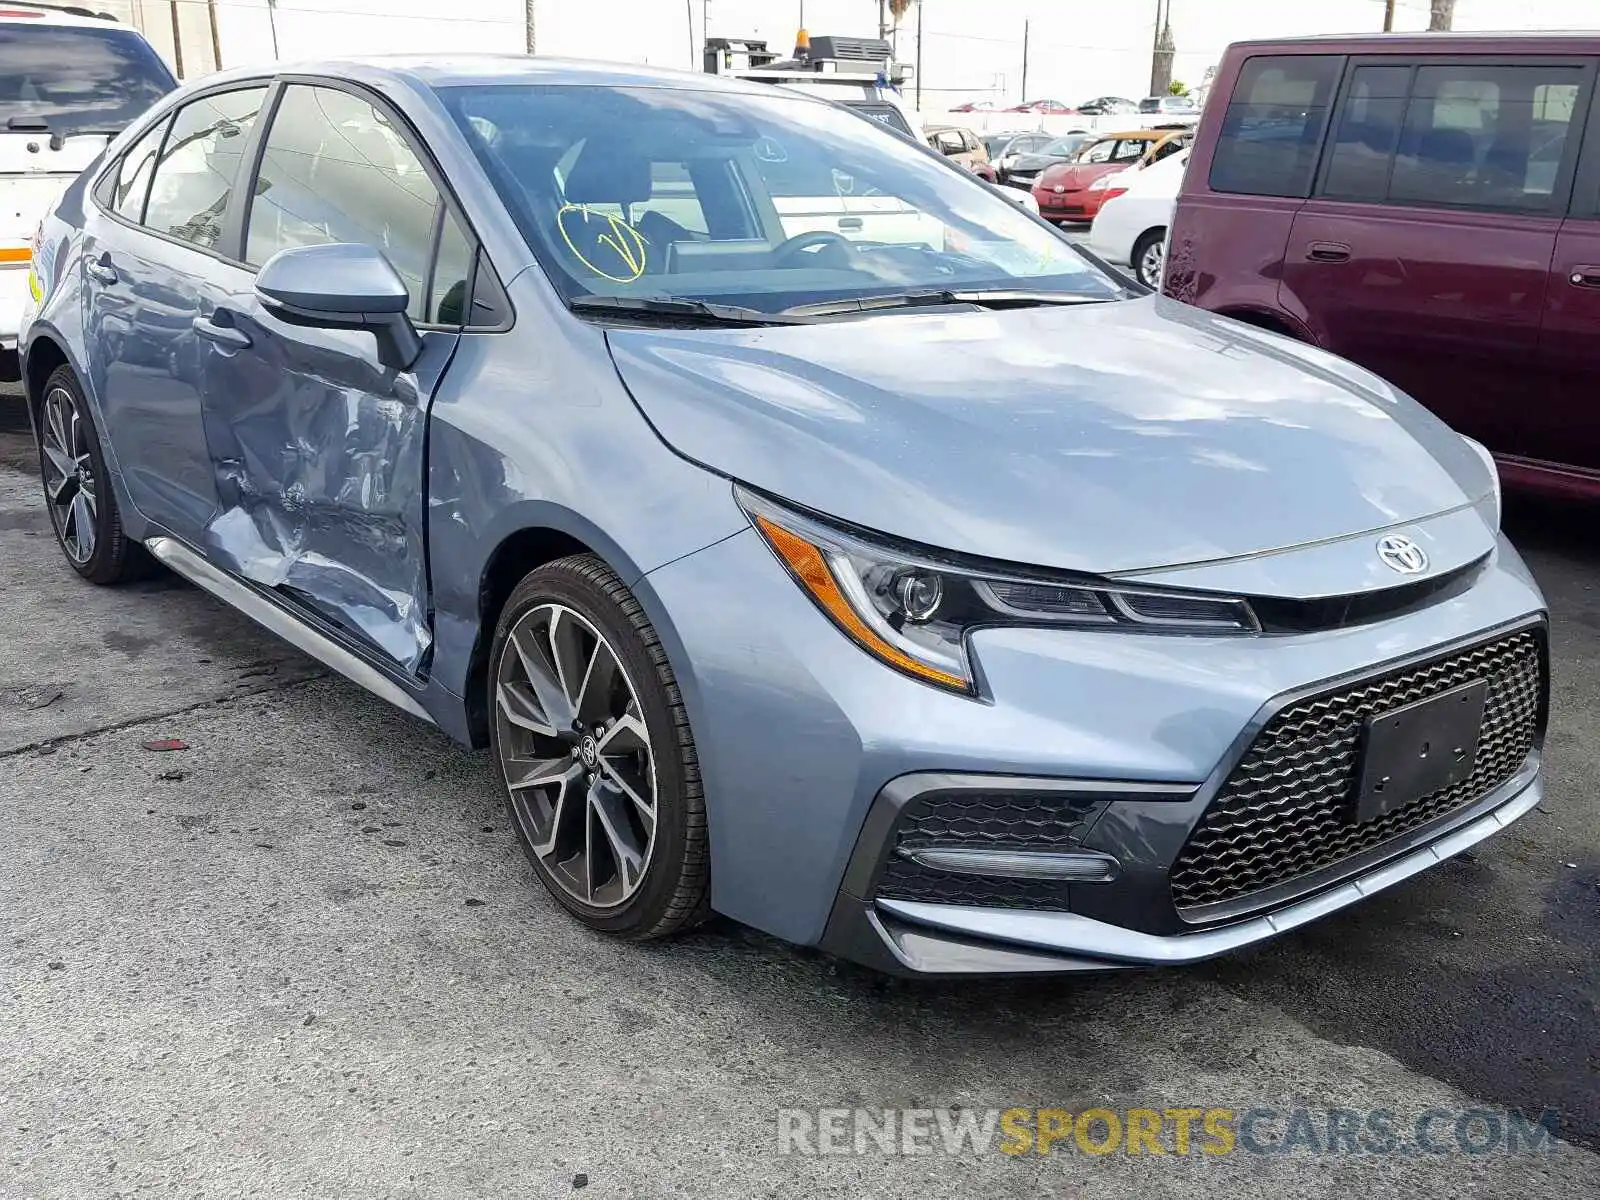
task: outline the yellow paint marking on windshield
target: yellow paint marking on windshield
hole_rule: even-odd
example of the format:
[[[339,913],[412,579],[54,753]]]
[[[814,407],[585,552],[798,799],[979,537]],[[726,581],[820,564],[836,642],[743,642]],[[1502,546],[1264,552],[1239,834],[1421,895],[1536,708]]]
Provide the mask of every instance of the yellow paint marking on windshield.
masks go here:
[[[617,283],[632,283],[641,277],[647,265],[646,244],[641,234],[617,214],[591,214],[586,205],[567,203],[558,211],[557,225],[569,250],[588,270],[601,277]],[[625,273],[614,273],[599,266],[581,249],[568,226],[573,214],[577,214],[585,226],[592,216],[603,216],[609,230],[595,237],[596,247],[605,247],[615,253]]]

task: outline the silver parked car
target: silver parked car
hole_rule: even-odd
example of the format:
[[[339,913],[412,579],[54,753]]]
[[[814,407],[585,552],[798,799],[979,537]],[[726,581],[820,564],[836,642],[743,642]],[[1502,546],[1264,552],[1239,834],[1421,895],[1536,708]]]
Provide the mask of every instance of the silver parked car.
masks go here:
[[[520,57],[334,62],[212,76],[169,97],[120,136],[50,215],[39,239],[22,359],[50,518],[68,561],[85,579],[109,585],[162,562],[395,705],[494,755],[532,868],[562,907],[589,926],[633,939],[672,934],[715,910],[783,937],[907,973],[1064,970],[1189,962],[1274,935],[1388,886],[1493,833],[1538,802],[1546,697],[1544,602],[1499,526],[1498,480],[1489,456],[1373,375],[1317,350],[1148,294],[1104,273],[1051,229],[935,155],[819,100],[709,77]],[[838,199],[826,224],[792,196]]]

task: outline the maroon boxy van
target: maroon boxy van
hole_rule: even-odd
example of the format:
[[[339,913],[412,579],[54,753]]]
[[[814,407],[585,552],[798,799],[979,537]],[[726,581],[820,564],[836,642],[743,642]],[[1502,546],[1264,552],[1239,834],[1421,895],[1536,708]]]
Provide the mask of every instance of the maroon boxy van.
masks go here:
[[[1200,126],[1171,229],[1164,290],[1173,297],[1305,340],[1362,364],[1396,384],[1497,454],[1506,481],[1600,499],[1600,94],[1595,87],[1600,34],[1459,35],[1431,34],[1236,43],[1225,53]]]

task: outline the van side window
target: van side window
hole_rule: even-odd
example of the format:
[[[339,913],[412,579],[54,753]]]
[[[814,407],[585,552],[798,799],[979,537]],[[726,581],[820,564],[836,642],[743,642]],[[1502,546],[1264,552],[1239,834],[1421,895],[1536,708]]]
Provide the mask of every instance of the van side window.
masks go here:
[[[1212,162],[1209,183],[1213,191],[1239,194],[1302,197],[1308,195],[1318,151],[1343,59],[1335,55],[1254,57],[1245,61],[1228,104]]]
[[[1575,67],[1454,64],[1410,67],[1362,67],[1354,70],[1337,118],[1336,133],[1321,191],[1335,198],[1497,210],[1543,211],[1550,208],[1581,86],[1581,69]]]
[[[1322,189],[1327,196],[1355,200],[1383,200],[1388,194],[1389,178],[1405,117],[1412,72],[1411,67],[1369,66],[1354,70],[1336,124]]]

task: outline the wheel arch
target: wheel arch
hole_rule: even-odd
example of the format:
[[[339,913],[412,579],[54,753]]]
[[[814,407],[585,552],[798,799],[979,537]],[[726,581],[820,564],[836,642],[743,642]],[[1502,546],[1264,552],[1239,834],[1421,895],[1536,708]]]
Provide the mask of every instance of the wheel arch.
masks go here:
[[[1306,327],[1282,313],[1254,307],[1236,307],[1217,311],[1218,315],[1225,316],[1260,329],[1285,336],[1313,345],[1318,344],[1316,339]]]
[[[46,333],[35,337],[29,342],[21,373],[22,381],[30,415],[34,413],[41,400],[44,386],[50,375],[61,366],[72,367],[82,383],[82,375],[73,364],[61,342],[53,334]]]

